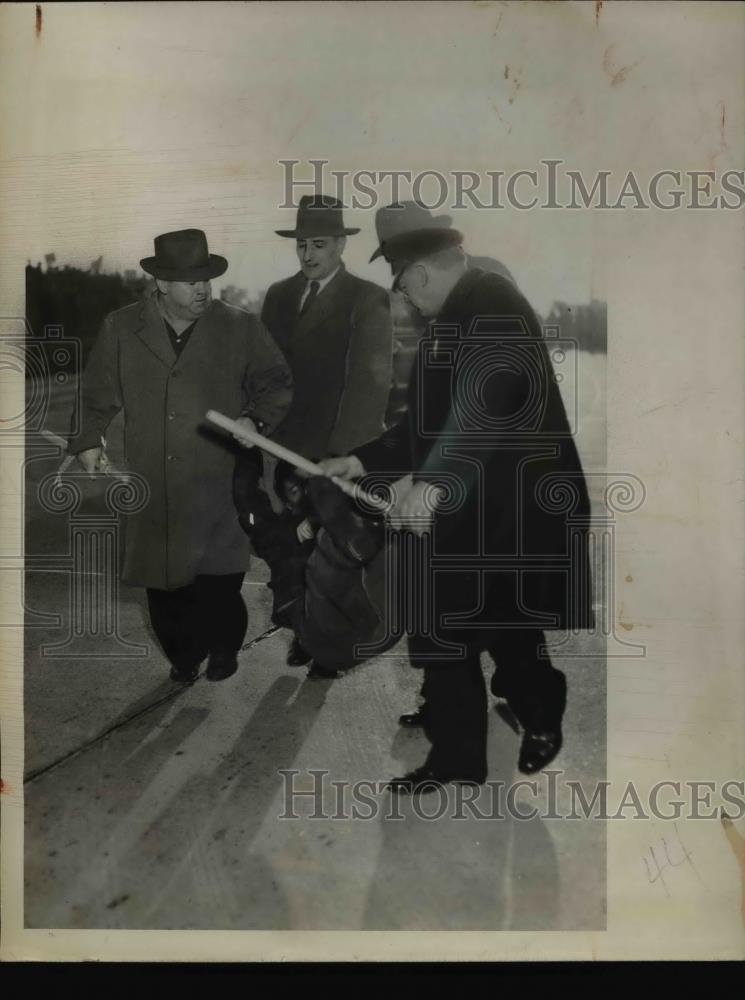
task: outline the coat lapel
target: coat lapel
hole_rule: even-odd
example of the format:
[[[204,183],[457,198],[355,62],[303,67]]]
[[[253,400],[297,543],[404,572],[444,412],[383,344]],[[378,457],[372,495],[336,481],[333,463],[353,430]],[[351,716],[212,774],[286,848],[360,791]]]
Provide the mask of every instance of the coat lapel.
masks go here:
[[[420,372],[423,366],[422,355],[424,343],[428,341],[429,359],[444,346],[438,334],[438,326],[449,328],[460,326],[465,302],[483,274],[479,269],[473,269],[465,272],[451,291],[436,317],[430,320],[417,345],[417,353],[411,372],[407,390],[407,411],[409,431],[416,464],[421,464],[432,445],[431,439],[422,435],[419,429],[419,412],[421,404],[421,392],[426,391],[429,401],[429,419],[432,420],[434,409],[440,413],[440,422],[444,424],[451,402],[450,365],[429,366],[426,378],[426,389],[420,384]],[[461,329],[455,344],[470,331]]]
[[[167,333],[154,295],[144,301],[141,316],[141,326],[135,331],[142,341],[163,364],[170,368],[175,364],[176,356]]]
[[[334,312],[340,296],[346,282],[346,271],[343,263],[336,275],[318,295],[316,299],[302,316],[299,316],[294,326],[293,337],[303,337],[312,329],[321,324]],[[299,307],[299,301],[305,286],[304,280],[297,298],[296,315]]]

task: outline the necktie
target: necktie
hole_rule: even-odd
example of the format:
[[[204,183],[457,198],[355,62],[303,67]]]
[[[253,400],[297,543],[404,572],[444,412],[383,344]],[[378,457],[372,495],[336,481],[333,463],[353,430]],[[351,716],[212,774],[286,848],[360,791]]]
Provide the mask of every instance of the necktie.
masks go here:
[[[318,280],[312,280],[310,283],[310,289],[300,310],[300,315],[303,315],[309,308],[318,295],[320,284]]]

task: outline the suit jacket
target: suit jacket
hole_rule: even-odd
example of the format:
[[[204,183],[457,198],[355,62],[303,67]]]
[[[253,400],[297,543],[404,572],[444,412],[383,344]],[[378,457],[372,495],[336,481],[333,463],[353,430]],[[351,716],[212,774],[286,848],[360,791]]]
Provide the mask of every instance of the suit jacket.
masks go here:
[[[388,293],[377,285],[349,274],[343,266],[303,314],[299,316],[299,303],[307,282],[301,272],[271,286],[267,292],[262,312],[262,320],[286,358],[292,372],[294,391],[290,410],[275,436],[276,440],[307,458],[315,459],[334,454],[343,454],[382,432],[392,376],[392,326]]]
[[[588,628],[593,622],[587,539],[590,508],[584,475],[540,326],[528,302],[507,278],[472,268],[461,277],[420,343],[407,390],[408,410],[400,421],[381,437],[355,450],[366,470],[397,477],[411,471],[414,479],[443,484],[452,490],[452,503],[435,517],[433,551],[449,558],[452,572],[439,574],[433,597],[437,612],[457,614],[467,629],[507,624],[547,629]],[[481,572],[476,568],[489,562],[490,570]]]
[[[154,297],[107,315],[83,375],[69,448],[72,454],[99,445],[110,421],[123,408],[125,421],[125,460],[130,469],[144,477],[149,487],[149,499],[143,510],[130,516],[126,527],[123,575],[125,582],[160,589],[172,589],[187,585],[200,573],[220,574],[242,572],[248,567],[249,543],[238,522],[232,492],[236,445],[204,423],[206,410],[213,408],[235,419],[245,413],[264,421],[270,429],[276,427],[287,411],[291,396],[291,376],[281,352],[254,315],[215,300],[197,323],[178,358],[174,352]]]

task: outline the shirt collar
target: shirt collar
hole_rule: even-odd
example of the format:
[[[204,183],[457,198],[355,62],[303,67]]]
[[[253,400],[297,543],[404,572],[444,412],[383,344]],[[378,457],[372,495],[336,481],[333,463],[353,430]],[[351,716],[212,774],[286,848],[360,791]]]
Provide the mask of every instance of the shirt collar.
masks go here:
[[[311,281],[317,281],[319,286],[318,289],[319,294],[333,279],[337,275],[341,268],[341,264],[340,263],[334,271],[323,279],[306,279],[305,292],[309,291],[311,286]]]

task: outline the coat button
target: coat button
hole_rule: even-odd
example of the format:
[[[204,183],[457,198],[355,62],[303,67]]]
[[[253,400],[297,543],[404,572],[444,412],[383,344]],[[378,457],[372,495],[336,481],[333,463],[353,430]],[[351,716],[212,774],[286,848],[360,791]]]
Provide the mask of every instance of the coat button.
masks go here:
[[[181,372],[178,370],[174,370],[176,371],[172,371],[171,376],[173,378],[177,378],[181,377]]]
[[[172,455],[168,455],[166,459],[170,462],[174,462],[176,460],[176,456]]]
[[[171,411],[168,415],[168,420],[171,421],[175,419],[176,415],[175,411]]]

